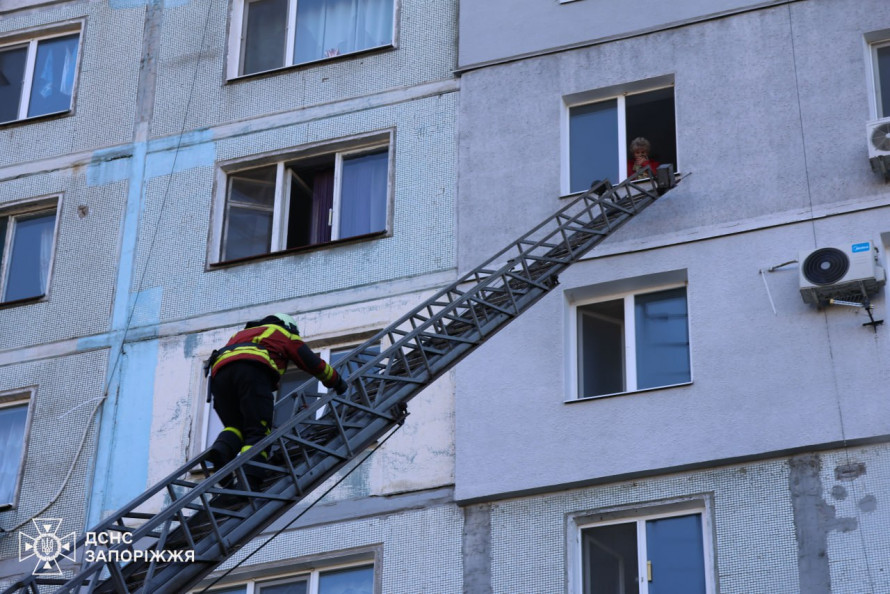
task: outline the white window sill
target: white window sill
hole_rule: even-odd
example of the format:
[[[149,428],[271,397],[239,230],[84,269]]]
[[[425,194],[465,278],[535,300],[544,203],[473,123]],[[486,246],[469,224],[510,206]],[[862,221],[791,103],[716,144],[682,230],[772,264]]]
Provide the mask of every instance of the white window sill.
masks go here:
[[[628,396],[660,390],[664,390],[682,387],[692,385],[693,381],[676,384],[649,388],[631,391],[622,392],[591,396],[587,396],[563,400],[565,404],[571,404],[620,396]]]

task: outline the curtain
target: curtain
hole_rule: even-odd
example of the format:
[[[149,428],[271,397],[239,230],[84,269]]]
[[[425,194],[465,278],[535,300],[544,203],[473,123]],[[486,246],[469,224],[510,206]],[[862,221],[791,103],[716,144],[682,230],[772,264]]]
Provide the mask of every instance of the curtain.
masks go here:
[[[301,63],[349,53],[387,44],[392,41],[392,28],[393,0],[298,0],[294,63]]]
[[[77,55],[79,35],[76,34],[42,41],[38,43],[34,79],[32,85],[28,113],[28,117],[64,111],[70,109]]]
[[[56,213],[38,215],[28,218],[17,218],[14,223],[9,266],[7,273],[4,301],[10,301],[35,297],[45,294],[49,272]]]
[[[388,165],[388,152],[384,151],[347,159],[344,158],[340,192],[339,239],[386,230],[386,198]]]

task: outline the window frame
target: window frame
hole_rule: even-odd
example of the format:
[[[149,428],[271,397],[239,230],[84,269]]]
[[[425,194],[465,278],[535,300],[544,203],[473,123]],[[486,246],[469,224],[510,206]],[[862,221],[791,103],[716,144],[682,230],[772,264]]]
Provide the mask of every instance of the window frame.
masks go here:
[[[666,272],[588,287],[583,287],[566,291],[567,305],[567,358],[567,403],[580,402],[690,385],[694,382],[692,354],[692,314],[689,308],[689,284],[684,270]],[[687,334],[689,338],[689,351],[690,381],[661,386],[638,388],[636,374],[635,297],[667,291],[684,287],[687,307]],[[620,299],[624,301],[623,352],[623,367],[625,390],[618,392],[588,396],[581,395],[581,372],[579,358],[580,307]]]
[[[360,547],[352,550],[288,560],[255,569],[248,569],[223,582],[208,592],[212,594],[233,588],[244,587],[244,594],[261,594],[264,586],[281,585],[301,580],[307,582],[307,594],[318,594],[320,575],[346,569],[370,567],[373,573],[373,593],[378,594],[382,591],[381,586],[380,560],[382,559],[382,546],[378,544],[367,547]],[[279,573],[275,570],[285,571],[288,573]]]
[[[212,421],[219,422],[211,403],[202,398],[200,407],[197,412],[196,425],[198,439],[193,441],[190,448],[192,458],[208,448],[218,433],[213,433]],[[332,342],[326,342],[324,346],[312,347],[314,352],[327,362],[331,361],[331,352],[349,352],[361,345],[364,341],[357,339]],[[206,395],[208,391],[209,377],[203,375],[203,361],[209,357],[211,353],[206,353],[195,360],[194,374],[197,378],[197,390],[199,394]],[[319,394],[326,394],[329,390],[318,380],[316,389]],[[276,394],[276,402],[282,397],[287,394]],[[377,334],[373,330],[370,335]],[[381,351],[385,348],[380,344]],[[291,371],[295,368],[289,366]],[[318,412],[323,413],[323,409]]]
[[[336,55],[298,63],[294,63],[294,53],[296,41],[297,11],[298,0],[288,0],[287,19],[285,26],[285,63],[281,66],[267,70],[248,73],[243,73],[247,33],[246,28],[245,7],[255,0],[232,0],[230,7],[227,40],[226,79],[232,81],[266,75],[284,70],[315,65],[335,60],[381,50],[398,48],[398,28],[401,0],[392,0],[393,6],[390,43]]]
[[[17,117],[11,120],[0,123],[0,127],[41,120],[47,118],[69,115],[74,113],[79,84],[79,79],[82,61],[85,23],[84,18],[71,21],[19,31],[0,37],[0,51],[27,46],[25,70]],[[71,97],[70,102],[67,109],[31,116],[27,115],[30,102],[37,56],[37,47],[40,42],[55,38],[67,36],[77,34],[77,55],[75,59]]]
[[[16,478],[13,486],[11,502],[0,501],[0,512],[17,508],[25,471],[25,463],[27,458],[34,407],[34,402],[37,390],[37,385],[0,392],[0,409],[16,407],[24,404],[27,409],[24,425],[22,448]]]
[[[890,113],[884,113],[882,108],[883,102],[881,90],[880,64],[879,62],[878,51],[885,48],[890,48],[890,32],[884,32],[885,34],[876,38],[868,44],[868,52],[870,69],[870,75],[868,79],[870,89],[869,100],[872,114],[872,119],[876,120],[881,119],[890,119]],[[890,81],[888,81],[888,87],[890,87]],[[887,57],[888,61],[890,61],[890,56]]]
[[[392,219],[395,169],[395,134],[394,129],[312,145],[297,149],[276,151],[272,153],[219,163],[214,184],[214,205],[212,215],[212,238],[208,255],[208,267],[225,266],[298,252],[325,249],[346,242],[390,236],[392,232]],[[272,227],[270,239],[271,246],[268,252],[229,260],[223,259],[228,230],[227,218],[231,178],[237,173],[272,166],[276,166]],[[287,164],[329,155],[334,158],[334,173],[332,237],[329,241],[290,248],[286,247],[286,236],[289,217],[289,185],[287,177]],[[344,158],[379,151],[387,153],[387,164],[384,226],[383,230],[343,238],[333,237],[338,230],[341,193],[342,165]]]
[[[704,563],[706,594],[716,594],[716,561],[713,493],[705,493],[677,497],[660,501],[648,502],[637,504],[616,506],[594,510],[569,513],[566,520],[567,590],[570,594],[584,594],[584,568],[582,532],[586,529],[614,525],[634,523],[637,525],[637,542],[638,564],[641,572],[645,571],[646,563],[646,548],[645,527],[647,521],[697,514],[702,519],[702,545],[704,556]],[[641,583],[640,594],[648,594],[648,582]],[[639,539],[642,531],[643,538]]]
[[[19,202],[4,205],[0,205],[0,220],[4,219],[13,220],[51,212],[55,212],[55,219],[53,227],[53,236],[50,256],[47,264],[46,283],[42,294],[8,301],[4,300],[9,281],[8,276],[9,272],[11,249],[15,225],[7,226],[4,234],[0,239],[0,309],[7,307],[48,300],[51,287],[60,227],[60,217],[62,196],[60,194],[46,197],[34,198]]]
[[[625,164],[630,140],[627,136],[626,105],[627,97],[667,89],[674,89],[674,121],[676,127],[676,88],[674,76],[670,74],[589,91],[569,94],[562,97],[561,104],[561,147],[560,196],[565,197],[581,194],[581,190],[571,191],[571,171],[570,130],[572,109],[613,100],[617,101],[617,124],[618,130],[616,150],[618,150],[619,180],[609,180],[616,184],[628,179]],[[679,150],[676,159],[675,167],[679,172]]]

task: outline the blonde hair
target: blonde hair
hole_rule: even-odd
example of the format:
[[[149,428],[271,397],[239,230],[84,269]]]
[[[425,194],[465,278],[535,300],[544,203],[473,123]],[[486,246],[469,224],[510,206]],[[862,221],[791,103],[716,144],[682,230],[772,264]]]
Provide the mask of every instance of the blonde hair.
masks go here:
[[[638,149],[644,150],[648,153],[651,149],[651,144],[646,138],[642,137],[637,137],[631,142],[630,147],[631,153]]]

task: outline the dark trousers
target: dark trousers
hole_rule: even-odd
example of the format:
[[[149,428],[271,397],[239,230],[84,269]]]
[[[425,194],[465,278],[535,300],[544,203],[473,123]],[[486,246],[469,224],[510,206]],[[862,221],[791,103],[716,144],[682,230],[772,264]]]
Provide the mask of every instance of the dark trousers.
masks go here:
[[[225,427],[233,427],[241,433],[244,446],[251,446],[261,440],[271,430],[274,408],[274,392],[276,383],[270,370],[259,364],[246,361],[234,361],[223,366],[214,376],[211,381],[211,389],[214,409]]]

